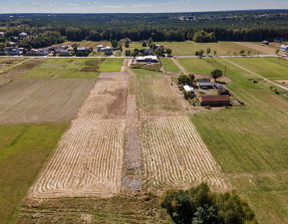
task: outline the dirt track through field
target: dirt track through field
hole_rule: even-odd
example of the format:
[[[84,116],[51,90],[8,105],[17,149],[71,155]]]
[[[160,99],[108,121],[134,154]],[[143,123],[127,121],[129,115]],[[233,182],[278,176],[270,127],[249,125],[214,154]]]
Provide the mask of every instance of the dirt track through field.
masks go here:
[[[69,129],[62,137],[52,157],[37,181],[30,189],[29,197],[34,198],[82,197],[94,196],[101,197],[109,197],[119,193],[122,185],[122,175],[125,133],[125,123],[127,102],[128,82],[128,73],[101,73],[95,85],[79,112],[77,118],[73,121]]]

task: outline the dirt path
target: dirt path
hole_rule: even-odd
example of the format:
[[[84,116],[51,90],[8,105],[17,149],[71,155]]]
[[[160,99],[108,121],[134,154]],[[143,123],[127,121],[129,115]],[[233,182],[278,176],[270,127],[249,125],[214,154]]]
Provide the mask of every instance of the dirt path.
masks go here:
[[[288,91],[288,88],[281,85],[275,82],[263,77],[263,76],[260,75],[247,69],[246,68],[235,63],[231,61],[227,58],[222,58],[225,60],[231,64],[232,64],[242,69],[242,70],[246,70],[245,71],[250,73],[250,74],[254,75],[263,80],[274,85],[283,89],[287,91]]]
[[[129,65],[131,59],[126,59],[123,64],[122,70],[121,71],[129,73],[129,88],[127,100],[126,123],[126,138],[124,157],[123,181],[123,185],[122,187],[124,191],[127,190],[134,192],[140,191],[142,187],[142,180],[141,176],[142,168],[142,155],[141,142],[140,138],[138,134],[139,124],[137,107],[136,102],[136,96],[134,91],[136,83],[135,82],[135,74],[130,70]]]
[[[172,58],[172,60],[184,74],[188,75],[188,73],[185,69],[176,59]]]

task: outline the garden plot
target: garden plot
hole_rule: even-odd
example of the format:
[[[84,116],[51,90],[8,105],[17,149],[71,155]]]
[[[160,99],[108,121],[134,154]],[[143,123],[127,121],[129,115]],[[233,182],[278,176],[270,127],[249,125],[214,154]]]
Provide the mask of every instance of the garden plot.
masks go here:
[[[127,98],[128,86],[128,74],[118,74],[101,73],[95,86],[81,108],[76,119],[72,123],[70,128],[62,137],[54,153],[43,172],[36,183],[30,188],[30,197],[35,198],[81,197],[91,196],[108,197],[112,196],[120,192],[122,183],[122,173],[124,149],[125,131],[125,119]],[[115,77],[115,80],[110,78]]]
[[[4,101],[1,107],[3,112],[0,116],[0,123],[30,123],[51,122],[68,121],[73,119],[82,103],[87,96],[95,81],[87,79],[59,79],[55,80],[50,80],[45,82],[43,86],[44,81],[30,80],[18,80],[0,89],[0,93],[3,97],[0,102]],[[21,87],[18,89],[13,87],[19,86]]]
[[[145,187],[151,191],[157,189],[161,191],[173,187],[189,187],[198,184],[202,182],[206,182],[213,188],[224,190],[228,188],[228,185],[221,173],[219,167],[188,117],[182,116],[160,117],[151,121],[144,122],[142,130],[142,143],[145,174],[146,183],[144,183]]]

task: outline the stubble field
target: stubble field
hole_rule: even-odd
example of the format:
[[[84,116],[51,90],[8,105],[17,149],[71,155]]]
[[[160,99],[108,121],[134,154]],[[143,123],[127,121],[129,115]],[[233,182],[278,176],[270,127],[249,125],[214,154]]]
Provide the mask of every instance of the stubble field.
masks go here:
[[[124,145],[125,123],[125,116],[128,87],[128,82],[127,75],[119,73],[114,74],[102,73],[93,89],[80,110],[76,119],[72,123],[70,128],[64,135],[58,145],[54,154],[36,183],[32,186],[29,197],[36,198],[80,197],[94,196],[105,197],[112,196],[120,192],[121,187]]]

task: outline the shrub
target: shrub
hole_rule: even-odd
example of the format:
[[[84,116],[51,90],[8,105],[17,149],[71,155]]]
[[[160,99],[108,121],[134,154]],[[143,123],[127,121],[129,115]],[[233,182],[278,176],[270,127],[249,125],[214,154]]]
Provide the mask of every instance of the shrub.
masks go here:
[[[160,202],[161,206],[167,210],[167,212],[175,223],[180,224],[200,224],[210,223],[221,224],[243,224],[247,223],[254,224],[258,223],[252,210],[246,201],[238,196],[234,190],[232,193],[211,193],[207,184],[203,183],[196,187],[193,187],[186,191],[180,190],[171,190],[166,192],[162,197]]]
[[[178,84],[183,85],[190,84],[190,80],[188,76],[186,75],[180,75],[178,78]]]

